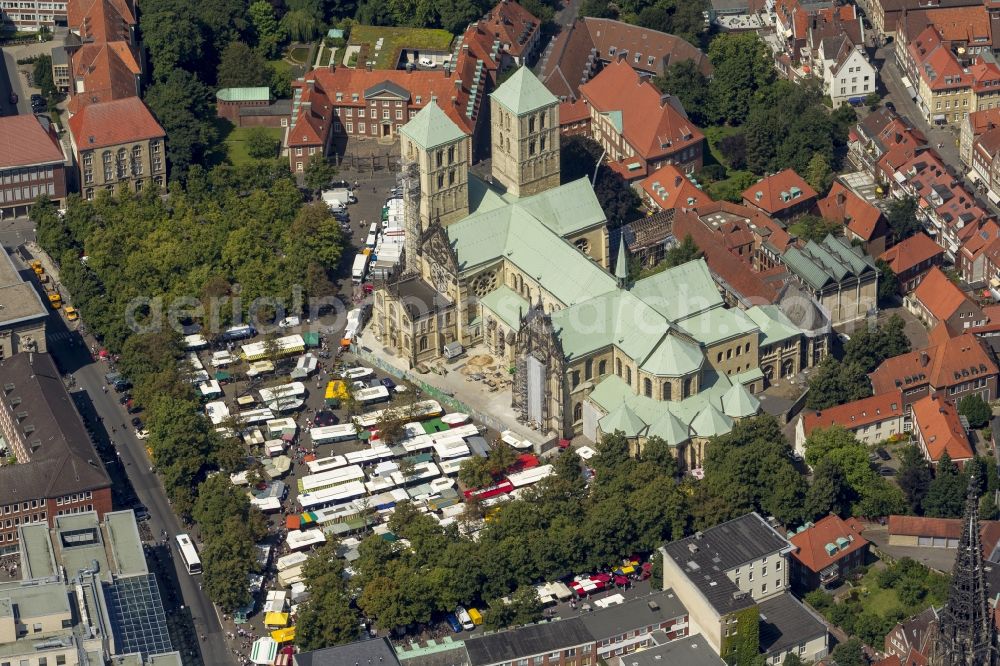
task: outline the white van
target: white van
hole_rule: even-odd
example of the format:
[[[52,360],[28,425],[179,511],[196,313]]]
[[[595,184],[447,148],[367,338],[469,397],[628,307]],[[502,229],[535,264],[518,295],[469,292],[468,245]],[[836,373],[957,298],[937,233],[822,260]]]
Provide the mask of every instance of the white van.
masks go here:
[[[464,607],[458,606],[455,611],[455,615],[459,622],[465,630],[473,630],[475,627],[470,615]]]

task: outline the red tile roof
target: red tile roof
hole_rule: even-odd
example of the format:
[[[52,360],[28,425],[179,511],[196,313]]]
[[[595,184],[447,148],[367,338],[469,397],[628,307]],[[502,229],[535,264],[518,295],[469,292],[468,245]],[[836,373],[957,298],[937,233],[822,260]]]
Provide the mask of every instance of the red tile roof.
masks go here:
[[[654,172],[641,182],[641,186],[648,197],[663,210],[678,207],[695,207],[712,202],[711,197],[695,185],[680,169],[673,165],[667,165]]]
[[[134,54],[126,42],[85,43],[71,55],[70,65],[72,94],[68,106],[71,115],[79,112],[82,107],[93,103],[138,96],[137,80],[141,72]],[[82,86],[82,91],[77,92],[78,86]]]
[[[64,161],[65,157],[55,137],[44,129],[38,119],[32,115],[0,116],[0,168],[37,165]]]
[[[559,108],[559,121],[562,126],[574,124],[590,120],[591,114],[589,105],[585,100],[579,99],[574,101],[565,101],[560,103]]]
[[[901,274],[935,257],[943,256],[944,252],[943,248],[936,243],[925,232],[919,232],[887,250],[879,258],[889,264],[894,273]]]
[[[974,455],[966,433],[961,424],[957,410],[951,402],[932,394],[921,399],[911,406],[914,430],[918,433],[929,458],[933,463],[937,463],[946,451],[954,462],[971,459]]]
[[[620,112],[622,119],[622,131],[624,138],[643,159],[650,160],[702,143],[704,136],[700,129],[687,119],[662,97],[661,93],[646,77],[641,77],[628,63],[618,60],[609,64],[592,80],[580,86],[580,93],[598,113]],[[624,163],[635,162],[635,158],[625,158]]]
[[[78,152],[91,149],[118,145],[135,141],[165,137],[165,132],[142,101],[137,96],[123,99],[89,105],[70,118],[69,124]]]
[[[817,197],[816,191],[810,186],[792,169],[786,169],[763,179],[745,190],[742,195],[745,204],[757,207],[772,215],[803,202]],[[797,187],[801,193],[792,199],[791,192],[793,187]],[[788,200],[782,200],[783,194],[788,196]]]
[[[839,181],[835,181],[828,195],[817,202],[820,214],[824,218],[840,222],[846,222],[849,230],[858,237],[866,241],[872,240],[879,223],[883,218],[881,211],[875,206],[861,198]]]
[[[831,514],[818,521],[811,527],[790,537],[790,542],[797,548],[790,554],[793,558],[811,571],[818,573],[830,565],[855,552],[868,546],[868,541],[861,536],[862,526],[858,521],[852,518],[847,521],[842,520],[838,516]],[[832,555],[828,553],[827,546],[832,544],[835,548]],[[838,544],[838,539],[844,540]]]
[[[540,28],[540,21],[526,9],[514,0],[501,0],[486,16],[482,24],[485,30],[493,33],[500,41],[503,49],[515,57],[521,57],[528,46]]]
[[[953,315],[960,307],[968,302],[967,296],[935,265],[929,271],[913,293],[913,297],[939,322],[943,322]]]
[[[911,516],[899,515],[890,515],[888,519],[888,532],[890,536],[908,536],[925,537],[957,540],[961,538],[963,527],[963,519],[955,519]],[[980,520],[980,527],[981,537],[986,541],[986,535],[994,533],[1000,525],[1000,521]],[[984,552],[984,556],[990,554]],[[990,540],[995,542],[995,538]]]
[[[684,60],[692,60],[703,75],[711,76],[712,68],[707,56],[697,48],[679,37],[619,21],[590,17],[578,19],[561,30],[553,42],[551,50],[543,65],[539,78],[554,95],[570,99],[578,97],[581,80],[589,79],[594,70],[590,56],[593,50],[598,58],[606,62],[612,60],[615,53],[628,52],[630,64],[643,71],[662,74],[668,65]],[[635,54],[640,54],[640,63],[634,63]]]
[[[673,224],[675,238],[681,238],[690,235],[695,244],[702,252],[710,270],[741,296],[747,299],[760,299],[767,303],[775,302],[778,295],[777,289],[765,280],[761,274],[755,271],[746,257],[741,257],[727,249],[724,238],[710,229],[698,216],[705,217],[701,209],[695,214],[692,210],[676,209]],[[745,227],[745,222],[736,223],[741,224]]]
[[[950,42],[962,42],[975,43],[981,40],[989,43],[991,34],[989,14],[982,4],[975,6],[937,8],[922,10],[924,26],[931,25],[935,26],[943,41]]]
[[[945,342],[885,360],[870,376],[874,393],[878,394],[929,385],[933,390],[941,390],[976,378],[997,375],[998,368],[978,337],[966,333],[949,339]]]
[[[322,145],[328,133],[334,107],[367,107],[364,92],[375,86],[387,83],[397,86],[408,94],[407,104],[414,110],[424,108],[435,96],[439,106],[460,128],[472,134],[475,122],[466,115],[471,86],[477,83],[474,79],[475,59],[463,51],[458,58],[456,69],[449,75],[443,70],[368,70],[338,67],[333,70],[324,68],[309,71],[302,80],[292,85],[301,90],[299,109],[293,128],[288,133],[288,146]],[[480,83],[477,94],[481,107],[484,86]],[[342,93],[342,98],[338,100],[337,93]],[[456,84],[461,80],[461,88]],[[355,102],[353,95],[359,96]]]
[[[969,114],[967,119],[970,125],[973,136],[977,136],[990,129],[1000,126],[1000,106],[998,108],[976,111]]]
[[[806,410],[803,415],[803,426],[807,436],[815,429],[839,425],[849,430],[864,427],[887,420],[901,418],[903,414],[903,404],[898,389],[818,411]]]
[[[128,0],[69,0],[67,8],[67,21],[70,29],[78,33],[82,41],[104,42],[109,41],[131,41],[131,27],[136,26],[135,12]]]

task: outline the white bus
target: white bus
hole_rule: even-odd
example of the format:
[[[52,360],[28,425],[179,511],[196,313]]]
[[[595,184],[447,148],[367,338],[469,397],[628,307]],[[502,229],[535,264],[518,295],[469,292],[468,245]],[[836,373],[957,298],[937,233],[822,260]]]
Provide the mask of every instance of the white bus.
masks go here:
[[[358,435],[358,428],[352,423],[345,423],[337,425],[314,427],[310,429],[309,433],[314,444],[318,445],[339,442],[356,440]]]
[[[400,411],[405,413],[408,417],[414,421],[418,421],[439,416],[443,413],[441,406],[437,401],[431,400],[422,401],[416,402],[409,406],[400,408]],[[362,427],[367,428],[376,425],[382,417],[384,409],[366,413],[356,419],[358,424]]]
[[[194,575],[202,573],[202,565],[195,546],[188,534],[178,534],[176,539],[178,550],[189,574]]]

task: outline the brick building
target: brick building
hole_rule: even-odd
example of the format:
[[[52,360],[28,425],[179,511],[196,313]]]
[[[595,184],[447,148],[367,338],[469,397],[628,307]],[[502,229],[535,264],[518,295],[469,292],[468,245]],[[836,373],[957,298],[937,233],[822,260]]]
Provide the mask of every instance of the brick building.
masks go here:
[[[606,150],[609,166],[630,181],[642,178],[666,165],[673,164],[688,175],[701,168],[703,161],[704,135],[686,116],[679,102],[671,96],[662,94],[657,88],[628,64],[623,56],[605,67],[597,76],[579,88],[580,94],[590,107],[592,137]]]
[[[3,394],[0,398],[0,431],[8,449],[7,454],[16,458],[16,464],[0,466],[0,553],[17,551],[18,526],[43,522],[53,527],[57,516],[93,511],[101,518],[112,509],[111,481],[51,357],[42,353],[21,353],[0,361]]]
[[[61,207],[67,193],[65,166],[66,158],[53,129],[46,120],[30,115],[0,116],[0,218],[26,214],[39,195],[46,195]]]
[[[292,107],[291,100],[274,100],[268,87],[251,87],[247,88],[222,88],[216,94],[217,117],[227,119],[237,127],[288,127]]]
[[[932,267],[914,291],[904,299],[904,304],[909,312],[920,318],[930,330],[938,324],[944,324],[949,335],[958,335],[967,329],[981,327],[987,323],[987,318],[978,304],[970,298],[937,267]]]
[[[793,589],[808,591],[821,586],[835,586],[852,570],[866,564],[870,543],[860,535],[863,527],[854,517],[845,521],[832,513],[789,537],[790,541],[795,548],[790,554],[791,572],[791,582]]]
[[[944,259],[944,250],[937,244],[924,232],[919,232],[882,253],[878,258],[888,263],[896,277],[899,284],[899,293],[905,294],[915,289],[933,266],[942,266]]]

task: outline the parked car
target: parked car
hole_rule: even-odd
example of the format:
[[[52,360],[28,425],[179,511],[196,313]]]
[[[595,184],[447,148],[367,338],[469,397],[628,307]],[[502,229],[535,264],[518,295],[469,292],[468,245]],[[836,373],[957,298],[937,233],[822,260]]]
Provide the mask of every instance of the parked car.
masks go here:
[[[380,380],[380,384],[390,391],[395,389],[396,384],[390,377],[385,377]]]
[[[449,625],[454,633],[460,633],[462,630],[462,626],[454,614],[450,613],[446,615],[446,620]]]
[[[894,476],[896,473],[894,469],[887,467],[883,467],[879,470],[879,474],[884,477]]]
[[[423,67],[432,68],[436,67],[436,62],[430,58],[425,56],[418,59],[418,64]]]
[[[135,519],[140,522],[145,521],[150,519],[150,515],[148,510],[143,504],[137,504],[133,510],[135,515]]]
[[[330,189],[351,189],[351,184],[344,180],[337,180],[333,181],[329,184]]]
[[[143,429],[143,424],[142,420],[138,417],[133,417],[131,421],[132,426],[137,430]]]
[[[136,435],[137,439],[144,440],[148,438],[149,434],[148,430],[142,429],[137,430]]]
[[[279,328],[289,328],[294,327],[300,325],[300,318],[297,316],[288,316],[279,321],[278,324]]]
[[[884,461],[888,461],[891,460],[891,455],[887,452],[885,448],[881,447],[878,447],[875,452],[880,459]]]

